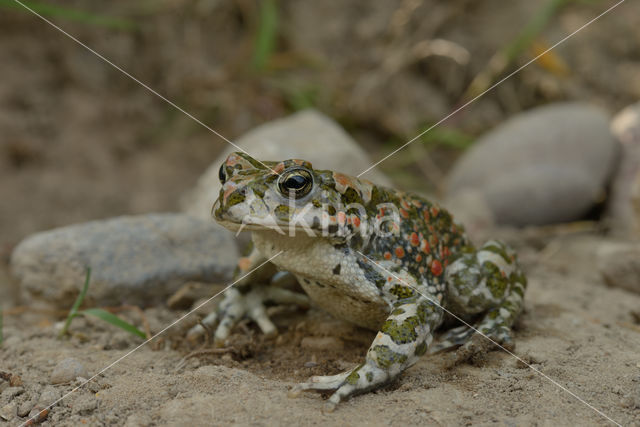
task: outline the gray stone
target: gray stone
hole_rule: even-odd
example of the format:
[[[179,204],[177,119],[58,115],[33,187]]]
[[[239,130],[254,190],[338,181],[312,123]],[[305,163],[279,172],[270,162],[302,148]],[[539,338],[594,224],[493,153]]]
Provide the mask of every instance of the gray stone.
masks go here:
[[[611,131],[620,143],[621,147],[620,163],[613,180],[611,188],[611,196],[608,201],[607,212],[607,222],[614,234],[627,236],[631,234],[640,238],[640,102],[621,110],[611,121]]]
[[[41,409],[49,406],[54,404],[61,398],[61,394],[55,387],[51,386],[46,386],[40,395],[36,406]]]
[[[607,114],[595,107],[574,103],[561,103],[534,109],[516,116],[481,138],[466,152],[456,164],[448,178],[447,199],[466,189],[478,190],[486,200],[498,224],[506,224],[519,226],[566,222],[579,219],[599,200],[603,198],[608,180],[615,165],[619,148],[609,129],[609,120]]]
[[[81,415],[85,415],[89,414],[95,410],[98,406],[98,402],[95,395],[90,394],[86,393],[78,396],[74,401],[72,406],[73,412]]]
[[[31,297],[38,298],[65,308],[70,307],[84,283],[86,267],[91,267],[91,282],[86,300],[90,303],[101,305],[115,305],[125,303],[147,305],[163,301],[185,282],[191,280],[210,282],[229,281],[237,259],[237,250],[231,234],[222,232],[214,225],[212,220],[203,220],[182,214],[149,214],[138,216],[128,216],[74,225],[36,234],[25,239],[15,249],[11,258],[12,273]]]
[[[3,400],[8,401],[12,400],[15,397],[24,393],[24,388],[22,387],[9,387],[2,392],[1,397]]]
[[[16,416],[17,412],[17,403],[15,402],[11,402],[1,408],[0,409],[0,419],[4,420],[5,421],[9,421],[13,420]]]
[[[310,161],[314,168],[338,171],[346,174],[357,175],[373,164],[364,150],[341,128],[332,120],[316,111],[308,110],[260,126],[249,132],[234,142],[248,152],[251,156],[263,161],[270,160],[278,161],[294,158],[299,158]],[[229,146],[212,164],[200,179],[195,188],[182,201],[183,211],[204,219],[210,218],[211,208],[219,193],[220,185],[218,174],[220,166],[229,154],[239,149]],[[388,186],[392,183],[377,169],[373,169],[362,177],[379,184]]]
[[[80,361],[74,358],[65,358],[55,366],[51,374],[50,380],[51,384],[57,384],[68,383],[75,380],[78,377],[88,378],[89,376],[85,367]]]
[[[607,285],[622,288],[636,293],[640,293],[640,242],[610,242],[604,243],[597,249],[597,266],[599,271]]]

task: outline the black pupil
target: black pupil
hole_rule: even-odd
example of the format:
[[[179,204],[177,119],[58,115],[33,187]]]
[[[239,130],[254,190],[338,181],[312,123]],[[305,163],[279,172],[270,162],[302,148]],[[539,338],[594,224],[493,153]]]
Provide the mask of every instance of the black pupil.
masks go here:
[[[302,189],[306,185],[307,179],[304,177],[300,175],[294,175],[287,178],[284,183],[284,187],[288,189],[294,190],[298,190]]]

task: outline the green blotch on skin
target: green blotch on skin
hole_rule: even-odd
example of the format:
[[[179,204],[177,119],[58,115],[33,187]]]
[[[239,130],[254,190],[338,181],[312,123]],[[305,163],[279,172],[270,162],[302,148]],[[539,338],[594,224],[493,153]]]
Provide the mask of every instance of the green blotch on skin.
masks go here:
[[[357,384],[359,379],[360,379],[360,376],[357,371],[361,367],[357,367],[346,379],[345,382],[348,384],[352,385],[356,385]]]
[[[420,323],[418,316],[412,316],[399,323],[395,320],[391,319],[385,321],[381,328],[381,331],[391,337],[392,340],[397,344],[405,344],[417,341],[418,335],[415,329]]]
[[[376,355],[376,361],[379,367],[385,369],[389,369],[393,365],[401,365],[407,361],[408,357],[405,355],[390,350],[388,346],[378,345],[372,348]]]
[[[274,209],[274,213],[277,218],[281,220],[289,220],[290,213],[290,209],[289,206],[285,205],[279,205]]]
[[[372,382],[374,377],[373,378],[373,373],[371,372],[367,372],[366,374],[366,378],[368,382]]]
[[[348,187],[345,191],[343,195],[343,200],[345,204],[356,203],[361,203],[362,201],[359,193],[354,189],[350,187]]]
[[[409,287],[396,284],[388,291],[392,294],[398,297],[398,299],[403,299],[408,298],[415,295],[414,291],[410,288]]]
[[[406,312],[405,311],[405,310],[401,308],[395,308],[391,313],[391,315],[396,316],[398,316]]]
[[[240,203],[244,202],[246,198],[245,197],[244,195],[237,191],[235,192],[234,192],[228,197],[226,205],[227,208],[231,207]]]
[[[512,262],[511,258],[507,253],[504,247],[498,246],[498,244],[493,244],[485,246],[480,250],[487,251],[500,255],[507,263],[507,264],[511,264]]]
[[[332,216],[336,214],[337,211],[336,210],[334,206],[330,205],[327,208],[327,210],[328,214]]]
[[[427,345],[425,341],[422,342],[416,346],[415,351],[415,355],[420,356],[424,355],[425,354],[427,350]]]
[[[486,282],[489,289],[492,295],[497,298],[504,296],[508,285],[508,278],[503,276],[499,268],[491,262],[487,261],[482,265],[484,275],[487,279]]]

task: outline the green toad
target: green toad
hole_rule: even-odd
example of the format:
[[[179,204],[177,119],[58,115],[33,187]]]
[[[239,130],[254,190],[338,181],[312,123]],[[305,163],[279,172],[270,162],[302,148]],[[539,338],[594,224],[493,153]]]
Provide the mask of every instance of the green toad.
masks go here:
[[[444,333],[439,341],[432,344],[434,331],[442,324],[447,311],[466,321],[473,322],[479,331],[508,348],[513,348],[511,328],[522,308],[526,281],[513,251],[500,242],[490,241],[479,249],[474,248],[459,225],[446,210],[418,196],[398,191],[328,170],[314,170],[309,162],[294,159],[281,162],[260,162],[239,151],[230,155],[220,169],[221,190],[212,212],[216,220],[230,230],[244,229],[252,232],[253,252],[239,263],[238,278],[273,256],[272,264],[278,269],[294,275],[311,300],[318,306],[337,317],[378,332],[362,364],[346,372],[330,376],[314,377],[292,389],[292,395],[304,390],[333,391],[327,405],[329,410],[349,396],[378,388],[397,377],[423,354],[460,346],[469,351],[475,331],[464,325]],[[243,317],[254,319],[264,333],[274,334],[277,330],[267,316],[263,302],[308,304],[307,297],[260,281],[266,270],[272,276],[276,270],[263,268],[228,290],[217,311],[203,321],[209,325],[217,324],[215,339],[220,343],[227,338],[232,327]]]

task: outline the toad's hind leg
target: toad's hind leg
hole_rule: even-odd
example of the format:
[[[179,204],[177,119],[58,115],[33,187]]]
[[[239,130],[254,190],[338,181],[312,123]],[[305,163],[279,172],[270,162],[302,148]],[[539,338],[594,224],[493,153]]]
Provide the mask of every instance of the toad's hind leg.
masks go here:
[[[445,333],[440,341],[429,350],[435,352],[458,346],[463,344],[463,354],[469,353],[477,343],[472,338],[477,331],[509,350],[515,348],[511,329],[523,307],[523,300],[527,282],[519,266],[514,252],[503,243],[496,241],[489,241],[476,252],[462,254],[450,264],[447,271],[448,299],[454,312],[467,315],[483,314],[480,321],[472,328],[465,325]]]
[[[391,313],[376,336],[367,353],[365,362],[351,370],[337,375],[312,377],[309,381],[298,385],[291,390],[290,396],[295,397],[303,391],[311,390],[318,391],[335,390],[326,404],[326,410],[332,410],[341,401],[351,396],[378,388],[394,379],[404,370],[415,363],[426,351],[432,340],[432,331],[440,324],[443,312],[440,306],[435,304],[425,297],[417,294],[414,290],[402,284],[398,284],[398,289],[402,288],[408,297],[397,300],[393,304]]]

